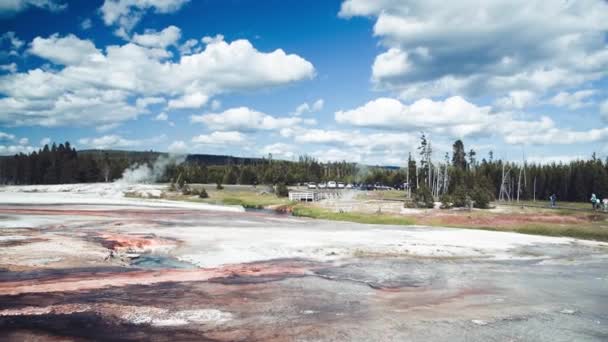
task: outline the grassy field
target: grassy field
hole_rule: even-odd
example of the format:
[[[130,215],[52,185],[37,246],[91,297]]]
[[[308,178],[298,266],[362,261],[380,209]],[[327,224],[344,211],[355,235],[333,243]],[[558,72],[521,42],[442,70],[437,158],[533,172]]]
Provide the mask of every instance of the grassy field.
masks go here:
[[[199,198],[195,196],[185,196],[180,194],[166,195],[167,199],[191,201],[222,205],[240,205],[246,208],[254,208],[259,209],[271,206],[289,205],[290,201],[286,198],[280,198],[273,194],[264,192],[260,189],[256,189],[252,187],[226,187],[222,190],[218,190],[209,186],[205,186],[209,198]],[[192,187],[196,189],[197,185]]]
[[[209,203],[232,205],[240,205],[246,208],[256,208],[260,209],[268,206],[285,205],[290,203],[287,198],[279,198],[273,194],[259,194],[252,192],[245,191],[241,192],[229,192],[213,190],[208,191],[209,197],[210,198],[202,200]]]
[[[485,225],[481,225],[473,223],[469,224],[454,224],[437,220],[434,222],[421,222],[421,224],[432,226],[472,229],[476,229],[493,231],[514,232],[523,234],[538,235],[557,237],[567,237],[608,242],[608,227],[603,223],[596,222],[596,223],[590,221],[582,224],[555,224],[551,223],[535,222],[531,220],[527,223],[520,223],[509,225],[499,225],[493,226]]]
[[[356,198],[364,199],[387,200],[392,200],[407,201],[407,194],[405,191],[393,190],[389,190],[387,191],[372,191],[364,192]]]
[[[558,203],[559,209],[550,209],[545,201],[525,201],[509,205],[497,204],[507,209],[498,211],[486,210],[462,211],[431,210],[420,214],[403,215],[386,213],[338,212],[323,207],[318,204],[293,203],[286,198],[279,198],[262,187],[242,186],[227,186],[222,190],[215,189],[215,185],[204,185],[209,197],[202,199],[195,196],[186,196],[175,193],[168,193],[164,196],[168,199],[228,205],[240,205],[247,208],[265,208],[270,207],[291,209],[294,216],[369,224],[404,225],[420,225],[501,231],[550,236],[588,239],[608,242],[608,216],[602,212],[591,212],[589,203]],[[361,200],[369,199],[390,200],[405,199],[402,191],[376,191],[359,194],[357,198]],[[203,185],[193,185],[194,188],[199,188]]]
[[[592,206],[590,202],[557,202],[557,208],[550,208],[549,201],[540,201],[520,201],[519,203],[515,201],[509,202],[495,202],[498,204],[520,206],[541,207],[558,210],[566,210],[570,209],[577,210],[592,210]]]
[[[298,204],[291,209],[294,216],[306,217],[319,219],[354,222],[358,223],[373,224],[402,225],[411,225],[415,224],[415,220],[413,218],[399,215],[381,214],[374,214],[350,212],[335,212],[325,209],[308,205]]]

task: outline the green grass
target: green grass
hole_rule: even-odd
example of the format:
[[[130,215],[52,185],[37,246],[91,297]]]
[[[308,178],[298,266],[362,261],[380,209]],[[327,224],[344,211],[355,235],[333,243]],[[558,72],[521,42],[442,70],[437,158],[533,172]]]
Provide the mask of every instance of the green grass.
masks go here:
[[[484,226],[453,224],[438,221],[425,222],[424,225],[432,226],[456,228],[467,229],[474,229],[504,232],[514,232],[523,234],[549,236],[554,237],[566,237],[589,240],[608,242],[608,227],[603,226],[598,222],[592,222],[578,225],[539,223],[532,222],[525,224],[506,226]]]
[[[293,215],[296,216],[328,220],[354,222],[358,223],[371,224],[400,225],[411,225],[415,224],[415,220],[413,218],[401,216],[385,214],[375,214],[351,212],[334,212],[326,209],[304,205],[297,205],[293,207]]]
[[[551,236],[560,237],[569,237],[582,239],[593,240],[608,242],[608,228],[603,228],[595,226],[552,226],[536,224],[530,224],[518,227],[514,227],[513,231],[524,234]]]
[[[218,203],[230,205],[240,205],[247,208],[263,208],[268,206],[289,204],[291,202],[286,198],[280,198],[273,194],[260,194],[253,192],[245,191],[237,192],[211,191],[209,194],[209,200],[214,201]]]
[[[276,206],[287,205],[291,203],[287,198],[280,198],[271,193],[263,193],[264,188],[258,188],[243,186],[227,186],[222,190],[218,190],[210,185],[190,185],[194,190],[198,190],[202,187],[205,188],[209,198],[200,198],[195,195],[183,195],[178,192],[165,192],[162,197],[169,200],[183,201],[205,203],[221,205],[238,205],[247,208],[252,208],[261,209],[270,206]],[[127,197],[138,197],[133,194],[126,194]]]
[[[260,209],[268,206],[285,205],[291,202],[286,198],[280,198],[273,194],[262,194],[252,191],[235,191],[213,190],[207,190],[209,197],[205,199],[200,199],[196,198],[194,201],[214,204],[233,205],[239,205],[248,208],[255,208]]]
[[[270,206],[292,206],[294,216],[328,220],[352,222],[367,224],[410,225],[417,224],[417,218],[385,213],[375,214],[356,212],[336,212],[326,209],[304,204],[294,204],[286,198],[279,198],[273,194],[265,193],[259,193],[260,189],[238,187],[228,190],[214,190],[206,187],[209,197],[205,199],[177,194],[167,197],[167,199],[229,205],[238,205],[248,208],[264,208]],[[586,207],[586,203],[561,203],[562,208],[555,210],[540,210],[529,207],[521,210],[521,214],[545,214],[549,213],[584,217],[587,221],[582,224],[552,224],[533,222],[504,227],[491,227],[472,224],[450,224],[443,221],[440,217],[430,220],[424,220],[421,224],[432,226],[514,232],[526,234],[562,237],[568,237],[608,242],[608,223],[604,214],[600,212],[594,213],[565,209],[566,204],[569,208],[577,209]],[[472,218],[496,214],[488,211],[475,211],[461,213]],[[401,192],[384,192],[385,198],[395,198],[403,194]],[[532,204],[541,205],[545,202],[540,201],[536,202],[526,201],[524,205]]]
[[[522,206],[538,207],[542,207],[558,211],[571,209],[578,210],[587,210],[591,211],[592,207],[591,202],[564,202],[557,201],[557,208],[551,208],[548,200],[545,201],[541,200],[534,201],[528,200],[525,201],[523,200],[519,202],[514,201],[510,202],[495,202],[495,204],[501,205],[499,204],[518,206],[518,205]]]
[[[398,190],[390,190],[386,191],[371,191],[364,193],[367,194],[357,198],[367,199],[384,200],[395,200],[404,201],[408,200],[407,197],[407,192]]]

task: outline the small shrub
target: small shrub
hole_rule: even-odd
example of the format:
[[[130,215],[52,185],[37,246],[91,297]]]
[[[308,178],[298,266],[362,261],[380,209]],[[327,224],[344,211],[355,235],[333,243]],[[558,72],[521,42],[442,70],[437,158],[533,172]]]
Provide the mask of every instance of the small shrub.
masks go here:
[[[488,191],[484,188],[477,186],[479,187],[475,187],[471,195],[471,198],[474,202],[474,207],[477,208],[484,209],[488,209],[489,207],[490,201],[492,200],[492,196],[489,191]]]
[[[418,208],[433,208],[434,206],[434,200],[431,191],[425,186],[420,186],[416,191],[414,195],[414,202]]]
[[[221,183],[222,182],[217,182],[216,185],[216,189],[219,190],[223,190],[224,188]]]
[[[404,202],[404,208],[407,208],[412,209],[417,208],[417,207],[416,203],[412,200],[408,200]]]
[[[453,206],[458,208],[469,207],[470,207],[470,202],[471,200],[467,190],[462,186],[457,186],[455,189],[453,194],[451,195],[452,199]]]
[[[440,199],[441,203],[441,209],[449,209],[453,208],[454,204],[454,201],[451,195],[445,194],[443,194]]]
[[[283,183],[279,183],[276,187],[276,193],[277,197],[288,197],[289,193],[287,186]]]
[[[207,192],[206,192],[205,188],[201,188],[200,193],[199,191],[198,197],[204,199],[204,198],[208,198],[209,197]]]

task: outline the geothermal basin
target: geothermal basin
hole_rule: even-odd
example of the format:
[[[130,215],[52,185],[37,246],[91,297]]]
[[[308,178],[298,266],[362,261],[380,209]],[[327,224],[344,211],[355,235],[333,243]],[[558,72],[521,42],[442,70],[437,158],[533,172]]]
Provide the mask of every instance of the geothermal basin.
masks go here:
[[[107,185],[77,185],[69,186],[5,187],[0,189],[0,339],[11,341],[85,341],[89,340],[220,341],[608,341],[608,244],[581,240],[465,229],[412,226],[385,226],[303,219],[260,212],[245,212],[242,208],[149,199],[124,198],[120,189]],[[158,192],[154,186],[137,186],[136,191]]]

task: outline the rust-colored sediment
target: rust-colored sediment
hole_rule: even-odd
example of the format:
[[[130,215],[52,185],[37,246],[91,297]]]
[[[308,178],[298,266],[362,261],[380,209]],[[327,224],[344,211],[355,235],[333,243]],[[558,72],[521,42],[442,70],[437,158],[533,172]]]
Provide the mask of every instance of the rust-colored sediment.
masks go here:
[[[234,265],[211,269],[179,270],[171,269],[155,271],[140,271],[107,273],[102,278],[98,275],[90,275],[66,276],[59,279],[51,279],[47,280],[39,279],[19,281],[12,281],[0,282],[0,295],[16,295],[28,293],[42,293],[90,290],[113,286],[146,285],[167,282],[178,282],[207,281],[215,278],[238,277],[274,277],[304,275],[311,273],[308,268],[297,265],[258,264]]]
[[[151,234],[127,234],[107,233],[103,233],[99,235],[103,241],[102,245],[107,248],[114,250],[129,250],[127,249],[140,250],[175,246],[178,241],[161,238]]]

